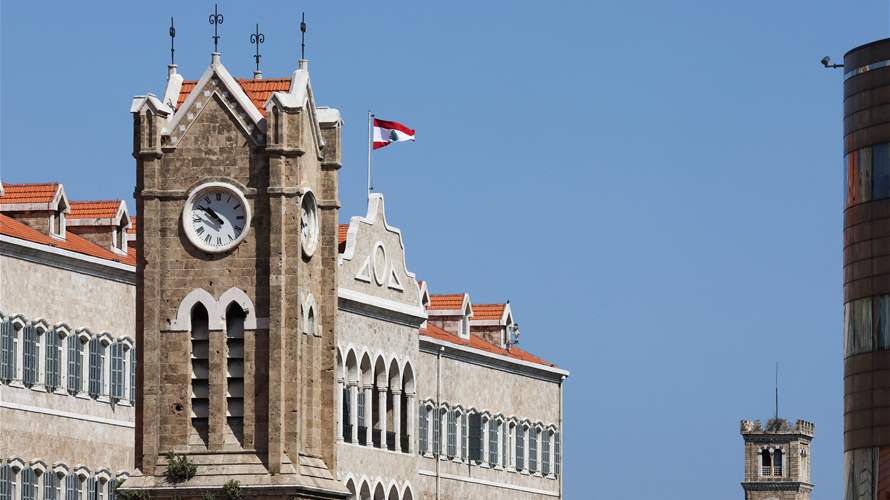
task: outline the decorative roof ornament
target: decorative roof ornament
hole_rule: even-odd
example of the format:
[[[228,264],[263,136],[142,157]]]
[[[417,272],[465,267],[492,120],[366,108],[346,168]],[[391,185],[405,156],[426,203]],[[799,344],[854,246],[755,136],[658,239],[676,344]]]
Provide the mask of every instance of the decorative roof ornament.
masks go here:
[[[223,24],[224,18],[223,14],[218,13],[218,8],[217,4],[214,4],[214,13],[209,15],[209,22],[214,28],[214,34],[212,37],[214,44],[214,53],[218,53],[218,41],[220,37],[218,34],[218,25]]]
[[[305,59],[305,34],[307,30],[307,25],[305,21],[305,11],[301,15],[300,32],[301,30],[301,60]]]
[[[264,44],[264,34],[260,33],[258,24],[256,24],[256,29],[255,33],[250,35],[250,43],[254,45],[256,49],[254,57],[255,61],[256,67],[254,74],[255,79],[261,78],[262,73],[260,69],[260,63],[261,55],[259,50],[260,44]]]
[[[174,41],[176,34],[174,23],[174,19],[172,16],[170,26],[168,31],[170,38],[171,44],[170,48],[171,56],[171,66],[175,66],[175,54]]]

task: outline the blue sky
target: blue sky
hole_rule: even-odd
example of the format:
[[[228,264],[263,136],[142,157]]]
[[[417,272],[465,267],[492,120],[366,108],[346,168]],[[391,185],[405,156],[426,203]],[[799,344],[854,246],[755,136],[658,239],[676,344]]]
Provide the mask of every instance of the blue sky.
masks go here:
[[[510,300],[523,331],[522,346],[568,369],[565,463],[567,498],[741,498],[742,466],[741,418],[767,418],[772,412],[774,362],[781,362],[781,416],[815,421],[814,464],[815,500],[839,498],[842,490],[842,74],[818,65],[824,54],[839,60],[847,49],[890,34],[887,2],[654,1],[513,3],[450,2],[430,7],[415,3],[237,2],[222,1],[222,62],[237,76],[252,74],[250,34],[257,21],[265,35],[263,69],[267,77],[289,75],[298,57],[298,9],[308,11],[308,53],[318,103],[338,107],[345,116],[341,219],[365,212],[366,111],[416,127],[418,141],[375,152],[375,186],[386,195],[389,219],[405,234],[409,266],[437,292],[469,291],[476,302]],[[128,109],[130,96],[163,89],[168,54],[167,22],[177,16],[177,64],[186,78],[198,78],[210,60],[209,2],[3,2],[0,6],[0,174],[5,182],[62,181],[71,199],[122,198],[132,202],[135,174]]]

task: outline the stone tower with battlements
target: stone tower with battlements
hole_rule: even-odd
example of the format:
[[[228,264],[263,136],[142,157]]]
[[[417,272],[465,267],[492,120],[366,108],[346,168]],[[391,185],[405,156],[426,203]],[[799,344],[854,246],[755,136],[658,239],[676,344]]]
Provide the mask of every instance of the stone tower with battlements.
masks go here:
[[[793,428],[785,419],[770,419],[764,428],[759,420],[741,420],[741,432],[744,442],[744,479],[741,484],[745,493],[745,500],[810,500],[813,487],[811,476],[811,442],[814,436],[814,423],[798,419]]]
[[[305,59],[288,79],[234,79],[216,53],[198,81],[184,81],[172,64],[162,100],[151,94],[134,98],[131,108],[137,171],[136,202],[140,220],[137,237],[137,344],[136,473],[123,488],[161,497],[197,498],[209,493],[221,496],[223,484],[232,479],[240,481],[242,495],[251,498],[343,498],[349,493],[336,480],[334,365],[337,267],[338,170],[340,166],[340,116],[338,110],[316,106]],[[166,477],[169,452],[186,457],[198,467],[194,478],[174,485]]]

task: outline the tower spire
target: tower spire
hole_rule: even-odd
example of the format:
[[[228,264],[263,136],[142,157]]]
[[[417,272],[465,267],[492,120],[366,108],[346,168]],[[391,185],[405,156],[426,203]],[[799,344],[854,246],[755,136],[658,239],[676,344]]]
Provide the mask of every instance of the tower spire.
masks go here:
[[[254,79],[262,79],[262,73],[260,69],[260,63],[261,55],[259,49],[260,44],[264,43],[264,34],[260,33],[258,24],[256,24],[256,29],[255,33],[250,35],[250,43],[255,45],[256,49],[254,57],[256,66],[254,73]]]
[[[176,34],[174,23],[174,19],[171,15],[170,26],[168,31],[170,38],[171,45],[170,46],[171,61],[170,65],[175,67],[175,54],[174,41]]]
[[[307,30],[307,25],[305,21],[305,11],[301,15],[300,32],[301,30],[301,60],[305,60],[305,34]]]
[[[218,8],[217,4],[214,4],[214,11],[209,17],[209,22],[214,28],[214,34],[212,37],[214,44],[214,53],[218,53],[218,42],[220,37],[218,34],[218,25],[222,24],[224,20],[224,16],[218,12]]]

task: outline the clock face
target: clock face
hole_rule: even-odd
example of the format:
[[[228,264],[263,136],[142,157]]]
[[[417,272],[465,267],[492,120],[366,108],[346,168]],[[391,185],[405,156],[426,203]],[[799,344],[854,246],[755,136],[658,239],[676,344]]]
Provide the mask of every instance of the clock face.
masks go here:
[[[191,242],[202,250],[214,253],[226,251],[234,247],[246,236],[250,222],[250,210],[246,200],[241,192],[232,186],[222,183],[208,183],[196,188],[188,198],[183,211],[183,223],[186,234]]]
[[[312,255],[317,245],[319,227],[318,222],[318,215],[317,204],[311,191],[307,191],[303,196],[301,202],[300,225],[300,233],[302,245],[304,253],[308,256]]]

